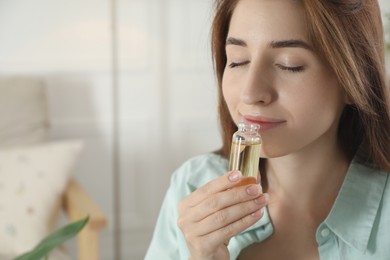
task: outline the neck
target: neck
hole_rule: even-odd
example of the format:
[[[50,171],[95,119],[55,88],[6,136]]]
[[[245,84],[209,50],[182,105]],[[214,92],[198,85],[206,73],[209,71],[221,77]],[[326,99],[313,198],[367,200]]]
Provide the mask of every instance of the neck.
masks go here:
[[[265,170],[267,178],[267,186],[266,190],[270,195],[271,200],[270,203],[275,203],[285,205],[291,205],[302,212],[306,212],[321,221],[327,216],[341,187],[349,165],[349,161],[337,144],[333,145],[322,146],[321,149],[304,151],[286,156],[277,158],[266,159]]]

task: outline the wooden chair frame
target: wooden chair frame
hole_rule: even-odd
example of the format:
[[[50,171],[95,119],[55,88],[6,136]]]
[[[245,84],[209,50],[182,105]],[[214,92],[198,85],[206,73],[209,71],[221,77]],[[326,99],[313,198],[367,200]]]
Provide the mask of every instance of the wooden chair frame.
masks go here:
[[[77,237],[78,255],[79,260],[99,260],[99,231],[107,226],[107,219],[100,209],[96,204],[81,187],[74,179],[71,179],[64,193],[63,202],[63,206],[65,213],[71,222],[79,220],[89,215],[89,221],[87,224]]]

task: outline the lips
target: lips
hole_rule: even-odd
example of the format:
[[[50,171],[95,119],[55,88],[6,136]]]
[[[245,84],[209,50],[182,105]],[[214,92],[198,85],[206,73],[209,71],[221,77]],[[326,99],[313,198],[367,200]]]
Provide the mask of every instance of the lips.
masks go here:
[[[254,123],[260,125],[260,131],[262,131],[278,127],[286,123],[286,121],[284,120],[274,118],[258,116],[253,116],[246,115],[244,118],[245,122],[252,123]]]

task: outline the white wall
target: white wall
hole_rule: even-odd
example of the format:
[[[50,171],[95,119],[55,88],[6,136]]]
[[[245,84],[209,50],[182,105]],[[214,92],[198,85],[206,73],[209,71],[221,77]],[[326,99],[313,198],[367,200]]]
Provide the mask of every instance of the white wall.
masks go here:
[[[119,87],[119,115],[121,217],[122,259],[142,259],[149,242],[158,211],[172,171],[189,156],[217,149],[220,144],[216,119],[216,92],[208,47],[210,0],[117,0],[116,11],[118,74],[112,74],[112,16],[110,8],[113,1],[107,0],[1,0],[0,5],[0,74],[31,74],[44,76],[49,88],[50,113],[53,139],[74,138],[83,138],[87,145],[75,173],[77,179],[100,205],[109,218],[109,227],[102,233],[101,250],[102,259],[114,259],[114,219],[113,198],[115,193],[112,151],[112,108],[113,76],[117,75]],[[73,252],[74,241],[67,245]]]
[[[216,149],[220,144],[216,116],[216,90],[209,49],[209,30],[211,15],[211,0],[116,0],[117,15],[115,25],[118,29],[118,74],[113,74],[112,67],[112,17],[110,7],[114,0],[1,0],[0,5],[0,74],[28,74],[43,75],[48,85],[53,139],[64,138],[83,138],[87,145],[75,173],[77,179],[100,205],[109,218],[109,227],[102,233],[101,250],[102,259],[114,259],[114,212],[113,205],[114,191],[112,144],[112,109],[113,77],[117,76],[119,86],[120,142],[121,237],[122,259],[142,259],[151,234],[156,217],[172,171],[188,157]],[[380,0],[384,10],[390,12],[390,0]],[[75,245],[69,242],[68,246],[72,251]]]
[[[383,13],[388,12],[386,13],[390,12],[390,2],[386,0],[379,0],[379,2],[381,9]]]

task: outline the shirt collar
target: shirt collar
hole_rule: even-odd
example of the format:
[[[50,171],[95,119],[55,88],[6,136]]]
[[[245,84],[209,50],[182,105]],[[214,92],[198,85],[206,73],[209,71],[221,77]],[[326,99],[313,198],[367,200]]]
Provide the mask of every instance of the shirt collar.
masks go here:
[[[230,255],[230,259],[237,259],[242,249],[243,249],[255,242],[260,242],[264,240],[268,237],[273,233],[273,227],[270,220],[268,211],[267,207],[264,207],[264,214],[260,220],[254,224],[238,235],[232,238],[228,246]],[[251,230],[253,232],[247,232]]]
[[[344,242],[362,252],[366,251],[370,236],[380,204],[388,176],[389,175],[385,172],[367,165],[361,164],[354,160],[351,164],[336,200],[331,211],[325,221],[329,228]]]

